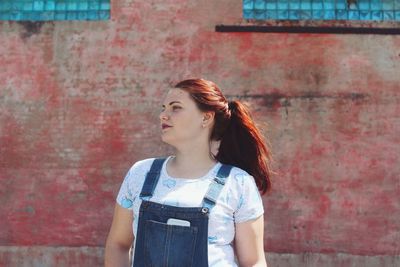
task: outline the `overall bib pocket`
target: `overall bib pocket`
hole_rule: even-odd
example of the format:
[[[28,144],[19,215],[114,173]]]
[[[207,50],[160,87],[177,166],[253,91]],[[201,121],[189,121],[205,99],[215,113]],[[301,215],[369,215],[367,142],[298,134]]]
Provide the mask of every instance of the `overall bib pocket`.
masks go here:
[[[145,235],[144,233],[145,243],[144,247],[145,263],[146,267],[160,266],[177,267],[187,266],[188,267],[192,266],[194,258],[195,247],[198,231],[198,227],[192,227],[173,225],[168,225],[168,224],[152,220],[147,220],[145,223]]]

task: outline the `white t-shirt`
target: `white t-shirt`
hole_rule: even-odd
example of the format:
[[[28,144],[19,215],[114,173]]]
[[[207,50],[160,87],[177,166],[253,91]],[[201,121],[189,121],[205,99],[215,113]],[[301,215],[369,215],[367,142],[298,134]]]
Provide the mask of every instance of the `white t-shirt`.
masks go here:
[[[208,258],[209,266],[213,267],[224,266],[236,266],[232,244],[235,233],[235,223],[239,223],[258,218],[264,213],[262,201],[253,177],[240,168],[234,167],[231,171],[221,192],[214,207],[210,210],[208,234]],[[173,206],[184,207],[201,207],[203,199],[211,182],[218,172],[221,163],[217,163],[205,176],[195,179],[176,178],[169,176],[166,170],[166,164],[170,157],[164,162],[161,173],[160,178],[150,201]],[[133,210],[134,221],[133,228],[134,235],[136,236],[139,209],[142,201],[139,197],[146,175],[149,170],[154,159],[153,158],[136,162],[130,169],[123,182],[117,197],[117,203],[121,206],[128,209]]]

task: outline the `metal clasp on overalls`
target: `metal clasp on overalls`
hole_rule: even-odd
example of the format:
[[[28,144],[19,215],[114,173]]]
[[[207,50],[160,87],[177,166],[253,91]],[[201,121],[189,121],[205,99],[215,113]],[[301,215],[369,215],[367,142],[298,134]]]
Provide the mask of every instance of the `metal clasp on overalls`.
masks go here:
[[[201,211],[202,213],[207,214],[209,213],[209,209],[207,207],[203,207]]]

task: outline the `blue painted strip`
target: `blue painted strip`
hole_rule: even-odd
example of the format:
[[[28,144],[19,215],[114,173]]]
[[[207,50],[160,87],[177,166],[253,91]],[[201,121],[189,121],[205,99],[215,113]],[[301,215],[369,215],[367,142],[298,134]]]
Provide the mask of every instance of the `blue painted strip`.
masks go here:
[[[243,0],[243,16],[245,19],[266,20],[343,20],[366,21],[400,21],[400,0],[359,0],[355,1],[341,0],[267,0]]]
[[[42,21],[65,20],[110,20],[110,0],[0,0],[0,20],[5,21]]]

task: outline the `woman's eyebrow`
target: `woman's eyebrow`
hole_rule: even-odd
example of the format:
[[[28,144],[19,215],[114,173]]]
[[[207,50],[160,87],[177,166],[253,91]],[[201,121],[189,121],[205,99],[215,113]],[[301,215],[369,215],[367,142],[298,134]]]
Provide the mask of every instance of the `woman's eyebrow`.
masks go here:
[[[172,101],[167,105],[172,105],[177,103],[182,104],[180,101]],[[162,106],[163,107],[165,107],[164,103]]]

